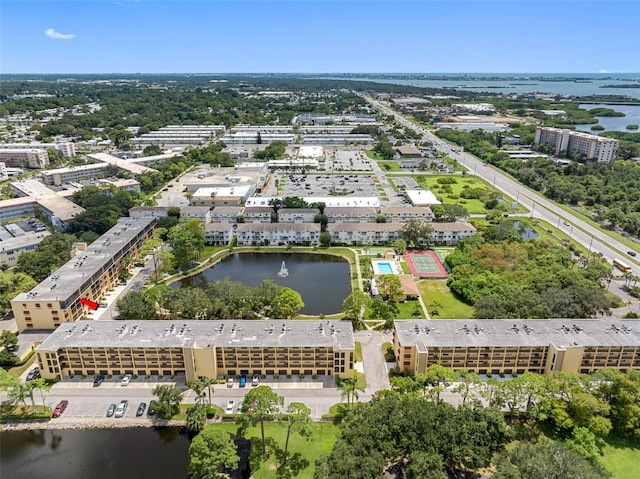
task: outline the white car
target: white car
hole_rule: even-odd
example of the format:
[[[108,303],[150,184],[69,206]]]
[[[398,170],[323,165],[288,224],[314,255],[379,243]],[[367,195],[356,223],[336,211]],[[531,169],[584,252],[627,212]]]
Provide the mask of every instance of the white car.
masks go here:
[[[132,378],[132,375],[130,374],[126,374],[123,378],[121,382],[121,386],[127,386],[130,382]]]
[[[258,386],[259,384],[260,379],[258,375],[254,375],[252,379],[252,386]]]
[[[242,413],[242,408],[243,404],[242,401],[237,404],[236,411],[238,414]]]
[[[226,414],[233,414],[234,410],[234,406],[235,402],[233,400],[229,400],[227,403],[225,411]]]
[[[115,411],[115,417],[118,418],[123,417],[127,408],[128,404],[128,400],[124,400],[120,402]]]

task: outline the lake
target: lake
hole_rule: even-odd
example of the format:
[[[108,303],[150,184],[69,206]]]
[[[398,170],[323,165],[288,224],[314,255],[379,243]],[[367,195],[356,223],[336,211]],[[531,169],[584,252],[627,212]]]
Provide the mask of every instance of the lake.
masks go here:
[[[93,479],[186,478],[189,460],[189,437],[179,428],[168,428],[99,429],[79,430],[40,430],[0,431],[0,454],[1,474],[2,478],[21,479],[35,479],[39,478],[60,479],[92,478]]]
[[[207,283],[226,278],[251,286],[255,286],[268,278],[279,285],[291,288],[300,294],[305,305],[300,313],[309,315],[330,314],[342,312],[342,302],[351,292],[350,265],[344,258],[323,254],[301,253],[270,253],[248,252],[246,253],[235,253],[200,273],[181,280],[171,286],[205,287]],[[290,275],[286,277],[278,276],[283,260]]]
[[[41,430],[0,431],[0,477],[15,479],[81,479],[146,479],[172,479],[187,478],[190,440],[188,433],[181,427],[135,428],[68,430]],[[240,460],[238,469],[230,474],[230,479],[243,479],[250,476],[249,460],[251,442],[242,438],[236,438]]]

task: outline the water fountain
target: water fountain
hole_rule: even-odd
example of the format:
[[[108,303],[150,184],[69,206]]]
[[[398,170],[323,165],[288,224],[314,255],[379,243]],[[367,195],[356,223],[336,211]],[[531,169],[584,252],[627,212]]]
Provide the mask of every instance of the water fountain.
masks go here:
[[[283,261],[281,267],[280,271],[277,274],[278,277],[287,277],[289,274],[285,264],[285,261]]]

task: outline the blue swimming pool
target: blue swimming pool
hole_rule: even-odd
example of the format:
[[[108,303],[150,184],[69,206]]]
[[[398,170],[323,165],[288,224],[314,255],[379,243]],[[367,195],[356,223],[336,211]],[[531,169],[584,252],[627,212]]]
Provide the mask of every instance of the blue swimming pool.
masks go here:
[[[390,263],[386,262],[378,262],[377,265],[380,272],[380,274],[393,274],[393,270]]]

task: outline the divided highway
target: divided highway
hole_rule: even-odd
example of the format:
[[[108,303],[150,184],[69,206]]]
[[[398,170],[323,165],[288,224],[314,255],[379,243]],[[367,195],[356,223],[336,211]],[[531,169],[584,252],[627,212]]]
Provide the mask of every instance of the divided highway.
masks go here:
[[[364,95],[363,98],[369,102],[373,107],[387,115],[392,115],[402,125],[422,134],[424,139],[433,143],[435,147],[457,161],[464,166],[473,174],[483,179],[508,196],[531,210],[531,216],[544,220],[557,227],[563,228],[572,241],[576,241],[593,252],[602,254],[610,263],[614,258],[619,258],[631,266],[635,275],[640,277],[640,264],[628,255],[629,247],[602,232],[569,212],[564,210],[533,190],[528,189],[518,182],[512,179],[498,169],[485,164],[475,156],[461,151],[456,145],[451,145],[431,132],[412,122],[399,113],[371,97]],[[638,252],[637,246],[634,251]]]

